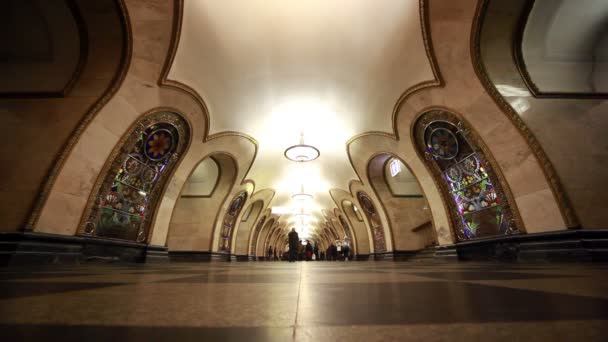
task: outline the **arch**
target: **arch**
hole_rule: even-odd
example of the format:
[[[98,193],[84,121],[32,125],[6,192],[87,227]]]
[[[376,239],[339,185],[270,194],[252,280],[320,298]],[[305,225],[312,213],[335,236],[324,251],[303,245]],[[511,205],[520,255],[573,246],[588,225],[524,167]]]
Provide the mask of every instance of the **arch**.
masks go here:
[[[588,98],[608,98],[608,88],[606,63],[608,63],[608,30],[606,26],[608,9],[608,4],[602,0],[588,0],[583,7],[576,2],[560,0],[523,0],[523,8],[514,43],[514,52],[515,62],[525,84],[535,97]],[[517,9],[521,4],[514,2],[511,6]]]
[[[167,182],[189,144],[190,138],[190,127],[182,116],[173,112],[159,111],[147,115],[136,121],[119,142],[108,159],[92,192],[79,234],[89,236],[147,242],[151,223],[155,214],[159,199]]]
[[[236,160],[230,155],[223,152],[216,152],[201,159],[193,168],[182,188],[170,217],[167,245],[171,251],[207,251],[211,250],[214,223],[219,219],[219,213],[222,205],[226,200],[236,180],[237,174]],[[209,182],[215,184],[214,189],[211,196],[204,195],[200,196],[183,195],[184,190],[188,188],[188,184],[192,179],[192,175],[199,176],[216,177]],[[218,174],[201,175],[196,173],[200,166],[208,160],[212,160],[218,167]]]
[[[42,6],[41,17],[23,21],[21,17],[30,15],[13,16],[8,8],[10,4],[3,3],[3,13],[27,26],[29,30],[45,30],[51,36],[49,40],[40,36],[36,40],[45,40],[44,44],[33,44],[34,40],[22,38],[28,34],[5,19],[4,23],[17,29],[16,36],[27,51],[12,51],[13,57],[7,56],[5,51],[0,53],[10,65],[1,67],[4,85],[0,86],[0,106],[3,110],[4,127],[10,141],[9,148],[18,148],[19,153],[1,153],[0,162],[4,165],[0,185],[3,195],[0,199],[0,217],[4,217],[1,231],[40,230],[37,223],[52,186],[71,149],[86,126],[103,105],[113,96],[127,73],[132,45],[129,19],[122,1],[100,0],[94,3],[78,1],[25,1],[13,0],[14,5],[27,6],[31,3]],[[73,235],[77,233],[84,203],[77,210],[69,213],[69,225],[65,220],[68,214],[64,208],[56,210],[57,220],[62,219],[62,234]],[[86,188],[95,181],[97,174],[86,174],[84,185],[73,178],[65,185],[70,195],[81,191],[85,202],[89,194]],[[66,64],[59,60],[51,60],[65,54],[65,51],[40,51],[52,46],[57,50],[66,45],[72,40],[75,62]],[[33,28],[27,21],[38,20],[47,27]],[[3,39],[3,45],[10,50],[14,49],[7,39]],[[66,3],[68,8],[62,10],[64,14],[54,13],[63,7],[60,2]],[[24,52],[37,60],[23,61]],[[95,51],[103,48],[104,54],[89,54],[88,50]],[[21,59],[19,68],[10,59]],[[107,153],[98,162],[100,167],[105,161]],[[56,62],[63,64],[67,67],[55,68]],[[7,38],[9,30],[4,30],[3,38]],[[43,141],[33,138],[43,136]],[[55,76],[47,77],[50,71]],[[58,72],[64,76],[56,77]],[[108,148],[113,148],[115,141]],[[45,222],[44,229],[49,228]]]
[[[259,235],[266,221],[267,216],[265,215],[258,220],[256,225],[252,232],[249,244],[249,255],[254,256],[255,256],[257,241],[259,237]]]
[[[357,249],[356,237],[354,233],[354,231],[350,226],[342,214],[338,215],[338,220],[342,226],[345,231],[349,241],[352,251],[353,254],[357,254],[358,250]]]
[[[267,221],[262,227],[259,231],[255,240],[254,252],[255,256],[260,257],[264,256],[264,252],[263,247],[267,235],[277,222],[278,218],[276,217],[272,217],[269,219]]]
[[[243,218],[239,224],[235,235],[234,250],[236,255],[247,255],[248,248],[249,244],[249,238],[252,228],[257,221],[264,208],[264,200],[256,200],[249,204],[244,215],[248,217]]]
[[[363,217],[359,217],[361,214],[360,210],[355,210],[356,206],[352,201],[345,199],[341,203],[341,207],[347,221],[353,229],[356,242],[357,254],[362,254],[366,255],[370,253],[370,243],[366,226],[363,220]]]
[[[415,143],[419,154],[425,158],[426,165],[438,184],[448,205],[454,229],[454,235],[461,241],[483,237],[518,233],[523,230],[523,226],[517,216],[517,209],[513,205],[513,201],[508,188],[504,187],[501,181],[500,169],[496,169],[484,144],[464,119],[446,110],[434,110],[422,114],[415,122],[413,127]]]
[[[250,250],[252,236],[254,233],[254,228],[257,221],[261,216],[267,216],[270,210],[266,209],[274,197],[275,191],[271,189],[262,189],[257,191],[250,196],[249,205],[250,207],[248,216],[245,220],[245,213],[241,221],[237,225],[234,235],[233,249],[233,253],[241,256],[250,255]],[[254,206],[254,202],[260,202]]]
[[[219,184],[220,176],[220,164],[211,156],[200,161],[186,181],[179,197],[190,198],[207,198],[212,197]]]
[[[87,10],[86,5],[81,7],[76,1],[64,1],[46,2],[14,0],[7,0],[3,5],[1,27],[3,42],[0,52],[2,59],[0,63],[0,72],[3,76],[0,82],[0,97],[62,97],[68,94],[80,76],[88,55],[88,40],[87,29],[82,12]],[[106,9],[111,1],[100,2]]]
[[[373,240],[374,253],[379,253],[386,252],[387,250],[385,231],[383,224],[379,216],[377,209],[369,195],[363,191],[358,191],[356,195],[360,205],[364,213],[368,220],[372,234]]]
[[[428,203],[422,191],[417,178],[406,163],[402,159],[391,153],[379,153],[370,159],[367,169],[367,175],[369,179],[369,183],[385,212],[391,232],[394,250],[419,250],[429,246],[438,244]],[[388,171],[392,163],[398,165],[400,169],[398,174],[391,175]],[[396,176],[400,176],[401,183]],[[391,180],[393,188],[391,190]]]

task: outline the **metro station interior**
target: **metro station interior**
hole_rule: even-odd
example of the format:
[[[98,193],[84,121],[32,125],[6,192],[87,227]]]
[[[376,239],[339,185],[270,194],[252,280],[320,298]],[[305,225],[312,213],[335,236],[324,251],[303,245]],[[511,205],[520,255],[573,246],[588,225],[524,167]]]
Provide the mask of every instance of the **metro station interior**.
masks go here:
[[[0,109],[9,143],[0,146],[0,336],[7,341],[51,339],[75,340],[344,341],[514,341],[607,341],[608,328],[608,2],[604,0],[64,0],[6,0],[0,3]]]

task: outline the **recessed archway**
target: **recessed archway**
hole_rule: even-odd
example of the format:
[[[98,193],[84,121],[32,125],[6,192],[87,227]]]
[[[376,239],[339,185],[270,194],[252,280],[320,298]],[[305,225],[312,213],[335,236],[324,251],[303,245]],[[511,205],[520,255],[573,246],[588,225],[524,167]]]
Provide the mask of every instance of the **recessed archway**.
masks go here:
[[[368,173],[369,181],[385,212],[390,226],[393,239],[393,247],[395,251],[404,250],[419,250],[430,246],[437,245],[437,240],[428,203],[416,177],[408,166],[401,159],[390,153],[382,153],[373,157],[368,164]]]
[[[234,185],[237,172],[237,167],[235,159],[226,153],[218,152],[206,157],[198,163],[188,178],[177,201],[171,217],[167,242],[169,249],[173,251],[211,251],[214,222],[218,220],[220,209]]]

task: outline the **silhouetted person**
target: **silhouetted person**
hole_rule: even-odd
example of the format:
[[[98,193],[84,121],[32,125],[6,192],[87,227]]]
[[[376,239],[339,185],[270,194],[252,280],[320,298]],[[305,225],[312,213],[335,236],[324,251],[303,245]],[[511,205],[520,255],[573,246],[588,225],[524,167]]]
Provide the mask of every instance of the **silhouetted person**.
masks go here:
[[[313,252],[315,256],[315,260],[320,260],[318,245],[316,244],[315,243],[313,250]]]
[[[305,251],[306,261],[311,261],[312,259],[313,252],[313,248],[310,242],[306,244]]]
[[[334,244],[333,243],[330,247],[331,251],[331,261],[336,261],[338,256],[338,250],[336,245]]]
[[[289,262],[294,262],[297,260],[298,256],[298,248],[300,243],[298,234],[295,230],[295,228],[292,228],[288,235],[289,253]]]
[[[347,244],[345,244],[342,248],[342,250],[345,262],[346,261],[348,261],[350,256],[350,246]]]
[[[272,260],[273,251],[272,246],[269,246],[267,252],[267,260]]]

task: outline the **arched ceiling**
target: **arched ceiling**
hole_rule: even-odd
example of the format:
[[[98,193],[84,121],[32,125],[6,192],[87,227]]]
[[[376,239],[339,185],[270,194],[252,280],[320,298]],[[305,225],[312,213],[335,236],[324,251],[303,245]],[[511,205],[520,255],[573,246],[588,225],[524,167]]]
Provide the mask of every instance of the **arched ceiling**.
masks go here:
[[[356,177],[347,157],[346,143],[352,136],[371,131],[392,132],[392,115],[395,104],[406,89],[418,83],[434,78],[426,53],[422,34],[418,0],[386,0],[380,1],[358,0],[251,0],[247,1],[185,0],[181,37],[169,78],[189,85],[201,95],[208,107],[210,118],[210,134],[226,131],[236,131],[252,136],[259,144],[259,152],[247,177],[256,183],[256,189],[271,188],[277,191],[272,207],[286,207],[295,205],[290,197],[304,184],[306,192],[312,192],[315,197],[310,207],[319,225],[324,221],[321,210],[336,207],[329,195],[329,188],[348,189],[348,182]],[[300,132],[304,132],[306,144],[315,145],[322,154],[317,160],[301,166],[284,158],[284,149],[299,142]],[[289,219],[288,215],[282,215],[282,220]]]

